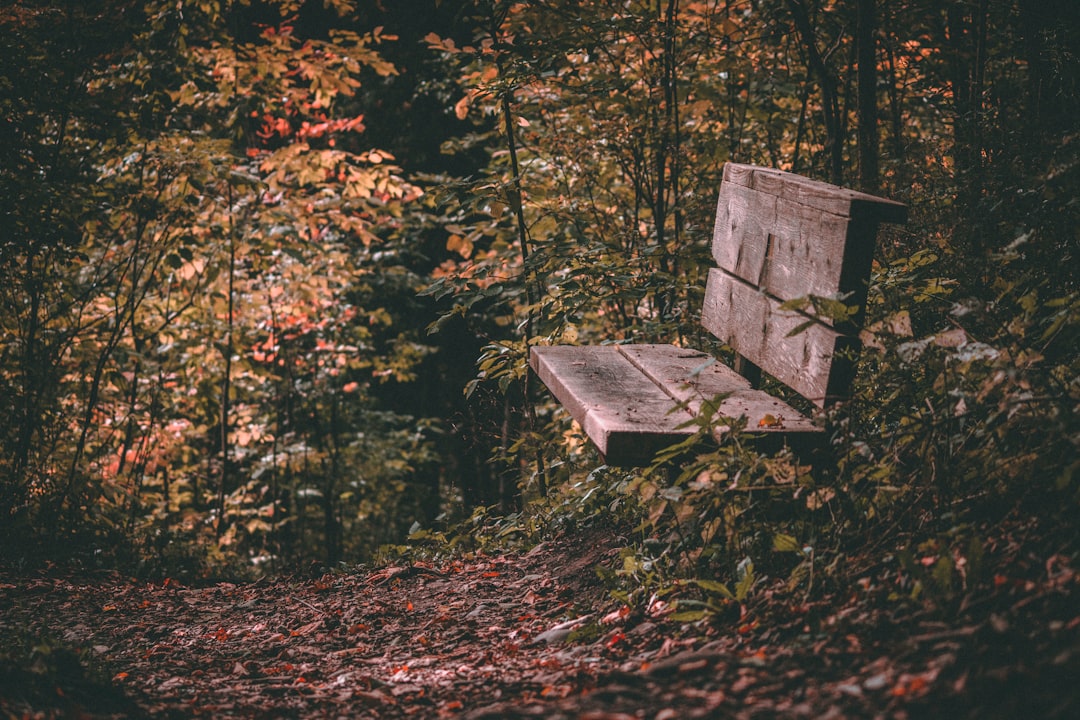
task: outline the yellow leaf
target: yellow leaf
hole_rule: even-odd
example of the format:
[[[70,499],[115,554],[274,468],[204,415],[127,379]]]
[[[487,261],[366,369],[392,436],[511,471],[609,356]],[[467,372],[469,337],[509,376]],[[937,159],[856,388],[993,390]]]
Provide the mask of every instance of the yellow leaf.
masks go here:
[[[451,252],[456,252],[465,259],[470,258],[473,251],[473,244],[471,240],[456,234],[452,234],[447,241],[447,250]]]
[[[779,533],[773,537],[773,550],[779,552],[795,552],[800,551],[801,547],[796,538],[790,535]]]
[[[775,416],[771,414],[767,414],[758,422],[758,427],[765,428],[783,428],[784,420],[783,416]]]

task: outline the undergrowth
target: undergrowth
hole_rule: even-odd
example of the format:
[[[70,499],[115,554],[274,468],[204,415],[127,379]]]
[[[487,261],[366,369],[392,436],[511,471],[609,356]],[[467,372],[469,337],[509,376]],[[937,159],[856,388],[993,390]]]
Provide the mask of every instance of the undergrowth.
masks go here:
[[[89,649],[71,646],[50,633],[36,633],[0,624],[0,712],[5,717],[29,717],[42,718],[83,717],[88,715],[85,708],[92,707],[98,712],[132,713],[134,707],[123,691],[113,684],[105,667],[94,659]]]
[[[579,430],[552,414],[548,432],[564,439],[549,479],[557,479],[547,497],[534,497],[520,512],[499,516],[483,508],[461,523],[436,529],[415,528],[408,545],[386,550],[390,555],[428,558],[455,552],[492,552],[525,547],[553,534],[587,526],[617,526],[626,540],[619,567],[600,570],[618,599],[640,609],[667,598],[677,600],[677,616],[686,620],[723,617],[767,585],[799,603],[819,601],[866,582],[869,572],[890,577],[889,600],[949,618],[999,588],[1009,573],[1001,564],[1017,554],[1010,542],[1027,543],[1048,562],[1075,564],[1078,538],[1074,517],[1080,497],[1077,408],[1080,403],[1080,363],[1075,352],[1080,336],[1080,296],[1070,276],[1040,263],[1055,252],[1057,215],[1038,216],[994,257],[998,271],[988,294],[948,250],[920,250],[878,265],[870,291],[864,346],[852,400],[822,418],[831,440],[828,450],[812,457],[756,449],[752,436],[731,432],[719,444],[704,440],[716,418],[701,415],[698,435],[661,456],[650,468],[627,470],[604,466],[582,441]],[[722,420],[738,429],[738,418]]]

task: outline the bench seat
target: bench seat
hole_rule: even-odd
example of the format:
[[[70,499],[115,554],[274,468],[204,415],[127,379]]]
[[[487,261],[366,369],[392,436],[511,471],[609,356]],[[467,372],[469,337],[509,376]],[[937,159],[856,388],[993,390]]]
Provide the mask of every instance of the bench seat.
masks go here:
[[[649,463],[656,452],[692,436],[697,429],[690,420],[700,412],[702,404],[720,398],[714,417],[735,418],[746,417],[747,429],[768,434],[781,433],[786,437],[799,434],[818,435],[823,430],[784,401],[753,387],[747,379],[706,353],[668,344],[636,344],[591,346],[543,346],[531,348],[530,363],[534,371],[590,437],[608,464],[635,466]],[[722,423],[711,430],[717,438],[729,430]]]

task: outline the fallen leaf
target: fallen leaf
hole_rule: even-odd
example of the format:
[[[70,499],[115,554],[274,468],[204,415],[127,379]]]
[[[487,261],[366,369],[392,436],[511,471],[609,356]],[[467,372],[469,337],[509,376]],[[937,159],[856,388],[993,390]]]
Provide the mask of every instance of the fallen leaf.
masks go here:
[[[607,614],[601,620],[601,624],[610,624],[618,622],[629,616],[630,612],[630,608],[624,604],[618,609]]]

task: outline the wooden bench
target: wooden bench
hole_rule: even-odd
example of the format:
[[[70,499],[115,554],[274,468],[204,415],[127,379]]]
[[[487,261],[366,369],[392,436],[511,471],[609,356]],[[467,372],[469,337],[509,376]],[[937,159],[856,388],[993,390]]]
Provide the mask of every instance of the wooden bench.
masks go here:
[[[655,453],[696,433],[688,421],[707,403],[721,397],[715,418],[746,418],[747,430],[799,444],[820,435],[824,429],[783,401],[755,387],[763,370],[821,409],[846,397],[849,393],[877,231],[880,222],[904,223],[908,209],[902,204],[772,169],[727,163],[719,193],[712,249],[718,267],[710,270],[700,323],[735,352],[737,372],[698,350],[664,344],[615,344],[596,346],[537,346],[530,349],[530,366],[591,438],[608,465],[648,465]],[[853,310],[849,315],[816,312],[812,298],[839,301]],[[722,423],[712,431],[718,437],[730,429]],[[781,306],[802,305],[798,311]]]

